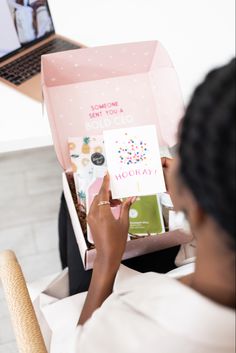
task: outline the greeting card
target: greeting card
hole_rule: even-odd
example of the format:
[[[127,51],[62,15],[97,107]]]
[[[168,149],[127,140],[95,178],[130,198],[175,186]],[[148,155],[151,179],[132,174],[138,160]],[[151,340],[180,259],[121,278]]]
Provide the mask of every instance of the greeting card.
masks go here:
[[[104,140],[107,159],[108,170],[111,178],[111,189],[113,198],[122,198],[136,196],[154,195],[166,191],[165,183],[161,161],[158,141],[157,139],[156,126],[152,125],[138,127],[104,131]]]
[[[161,209],[159,200],[157,195],[152,195],[150,196],[146,196],[138,197],[135,203],[131,206],[130,213],[130,226],[129,233],[133,235],[141,236],[150,235],[156,235],[164,232],[165,230]]]
[[[86,205],[86,196],[87,188],[89,184],[92,180],[105,175],[106,171],[106,161],[103,136],[99,135],[97,136],[69,137],[68,144],[71,162],[72,169],[74,173],[74,178],[76,187],[77,195],[81,204],[85,207]]]

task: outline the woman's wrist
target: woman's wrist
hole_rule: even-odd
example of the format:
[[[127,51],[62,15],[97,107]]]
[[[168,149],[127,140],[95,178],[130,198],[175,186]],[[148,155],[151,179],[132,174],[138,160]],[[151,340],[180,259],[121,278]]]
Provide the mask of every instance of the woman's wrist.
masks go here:
[[[109,256],[101,254],[97,254],[94,264],[94,268],[99,269],[99,270],[101,273],[106,275],[110,273],[116,275],[117,272],[120,266],[121,260],[119,260],[115,257],[113,256]]]

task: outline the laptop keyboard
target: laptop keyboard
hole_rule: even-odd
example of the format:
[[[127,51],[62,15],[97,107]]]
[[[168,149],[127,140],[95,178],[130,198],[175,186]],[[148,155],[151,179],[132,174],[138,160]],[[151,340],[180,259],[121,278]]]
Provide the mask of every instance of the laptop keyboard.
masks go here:
[[[49,42],[14,61],[0,68],[0,77],[18,86],[30,79],[37,74],[39,74],[41,70],[41,55],[52,53],[80,48],[80,46],[74,44],[59,38],[55,38]]]

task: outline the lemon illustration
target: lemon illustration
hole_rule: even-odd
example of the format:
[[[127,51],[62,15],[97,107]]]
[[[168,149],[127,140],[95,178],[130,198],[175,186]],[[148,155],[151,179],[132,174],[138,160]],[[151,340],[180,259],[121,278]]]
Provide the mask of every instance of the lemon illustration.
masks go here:
[[[73,162],[72,164],[72,170],[75,174],[77,171],[77,167]]]
[[[102,153],[103,151],[102,147],[101,146],[97,146],[94,148],[94,152],[97,153]]]
[[[69,146],[69,150],[74,150],[76,147],[75,143],[69,143],[68,146]]]

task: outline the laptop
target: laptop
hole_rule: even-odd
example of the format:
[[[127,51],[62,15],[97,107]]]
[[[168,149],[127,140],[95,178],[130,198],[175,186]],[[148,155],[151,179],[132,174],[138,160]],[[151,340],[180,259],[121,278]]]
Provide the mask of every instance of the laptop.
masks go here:
[[[55,31],[52,18],[47,0],[0,0],[0,81],[8,85],[22,93],[38,101],[42,100],[40,77],[41,65],[41,56],[45,54],[75,49],[84,47],[78,43],[56,34]]]

